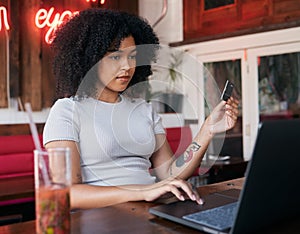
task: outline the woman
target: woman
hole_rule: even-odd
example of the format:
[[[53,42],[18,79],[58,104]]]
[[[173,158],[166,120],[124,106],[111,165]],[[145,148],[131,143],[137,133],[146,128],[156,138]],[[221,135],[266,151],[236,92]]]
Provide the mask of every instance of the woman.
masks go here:
[[[152,201],[169,192],[173,193],[179,200],[184,200],[186,196],[200,204],[204,203],[197,193],[186,180],[200,164],[209,143],[215,133],[232,128],[236,122],[238,103],[232,98],[219,104],[205,122],[184,155],[175,160],[172,152],[165,137],[165,133],[160,118],[146,101],[141,99],[129,97],[123,94],[128,88],[145,80],[152,74],[150,63],[154,61],[159,42],[151,27],[143,20],[136,16],[126,13],[100,9],[89,9],[81,12],[57,30],[52,46],[55,52],[54,63],[54,71],[57,81],[57,91],[59,99],[52,108],[44,129],[44,144],[46,148],[57,147],[67,147],[71,148],[72,167],[71,208],[88,208],[101,207],[129,201]]]

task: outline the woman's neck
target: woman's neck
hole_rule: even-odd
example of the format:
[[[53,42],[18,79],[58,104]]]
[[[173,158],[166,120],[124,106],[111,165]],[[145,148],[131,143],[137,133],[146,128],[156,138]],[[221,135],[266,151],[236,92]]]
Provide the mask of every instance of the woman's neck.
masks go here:
[[[98,98],[98,100],[103,101],[101,102],[114,103],[119,102],[120,96],[119,98],[119,93],[115,93],[111,94],[113,93],[107,94],[109,93],[102,92]]]

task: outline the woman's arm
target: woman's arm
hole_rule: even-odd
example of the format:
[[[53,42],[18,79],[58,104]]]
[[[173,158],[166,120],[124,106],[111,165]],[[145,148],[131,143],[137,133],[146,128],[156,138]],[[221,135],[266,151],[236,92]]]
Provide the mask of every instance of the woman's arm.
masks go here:
[[[185,180],[189,178],[200,165],[203,157],[211,140],[213,136],[204,124],[193,141],[194,143],[190,144],[184,153],[184,154],[176,158],[173,157],[173,153],[164,135],[160,134],[156,136],[156,140],[161,143],[162,146],[152,155],[151,160],[152,161],[154,174],[160,179],[165,179],[169,177],[184,179]]]
[[[187,194],[189,198],[201,204],[202,202],[197,193],[193,191],[190,185],[183,180],[177,179],[168,179],[152,185],[133,185],[111,186],[98,186],[83,184],[82,183],[80,164],[80,155],[78,145],[73,141],[54,141],[46,144],[46,148],[69,147],[71,151],[72,169],[72,186],[70,191],[71,209],[84,209],[108,206],[124,202],[145,200],[146,201],[152,201],[158,198],[162,195],[169,192],[173,193],[179,200],[184,200],[183,195]]]
[[[71,191],[71,209],[84,209],[108,206],[130,201],[146,201],[150,202],[155,200],[167,193],[172,193],[180,200],[184,201],[185,194],[192,200],[197,202],[199,204],[203,204],[203,202],[196,191],[193,190],[190,184],[183,180],[177,179],[171,178],[173,179],[167,179],[151,185],[133,185],[111,186],[97,186],[82,184],[76,184],[72,186]]]
[[[221,101],[216,107],[205,121],[198,133],[195,137],[192,142],[182,156],[176,158],[172,158],[173,154],[164,135],[156,135],[156,139],[160,147],[153,155],[151,159],[154,169],[154,171],[158,177],[158,178],[163,179],[170,177],[174,177],[184,179],[188,179],[192,175],[196,168],[200,166],[203,157],[207,149],[209,144],[213,137],[215,133],[223,132],[233,128],[236,122],[238,114],[238,101],[232,98],[230,98],[227,102]]]

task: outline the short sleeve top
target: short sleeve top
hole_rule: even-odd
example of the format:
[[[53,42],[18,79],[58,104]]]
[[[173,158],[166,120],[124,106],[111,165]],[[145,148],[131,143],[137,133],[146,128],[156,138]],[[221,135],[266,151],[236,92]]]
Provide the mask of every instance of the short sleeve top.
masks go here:
[[[79,147],[83,182],[89,184],[106,186],[113,185],[136,184],[149,184],[154,183],[156,178],[150,175],[149,170],[151,166],[150,158],[156,148],[155,134],[165,134],[160,116],[155,112],[150,104],[141,99],[131,98],[120,95],[121,100],[116,103],[107,103],[91,98],[78,99],[74,98],[67,98],[59,99],[52,107],[44,128],[43,139],[44,145],[52,141],[68,140],[77,142]]]

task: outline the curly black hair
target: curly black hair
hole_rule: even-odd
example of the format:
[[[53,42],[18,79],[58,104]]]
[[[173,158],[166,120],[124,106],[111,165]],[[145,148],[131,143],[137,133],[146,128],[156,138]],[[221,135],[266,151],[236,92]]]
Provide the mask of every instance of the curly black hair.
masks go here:
[[[56,31],[51,46],[54,53],[53,69],[56,80],[56,86],[57,98],[68,97],[78,95],[85,95],[92,96],[92,90],[85,90],[85,93],[78,93],[78,89],[83,79],[87,73],[95,64],[101,60],[110,48],[118,49],[122,40],[129,36],[133,37],[137,46],[137,66],[133,77],[128,87],[140,82],[147,80],[148,76],[152,74],[150,63],[156,60],[156,52],[159,47],[159,41],[152,28],[145,20],[138,16],[124,12],[98,8],[92,8],[81,11],[67,22],[59,27]],[[142,49],[139,54],[138,45],[148,45]]]

